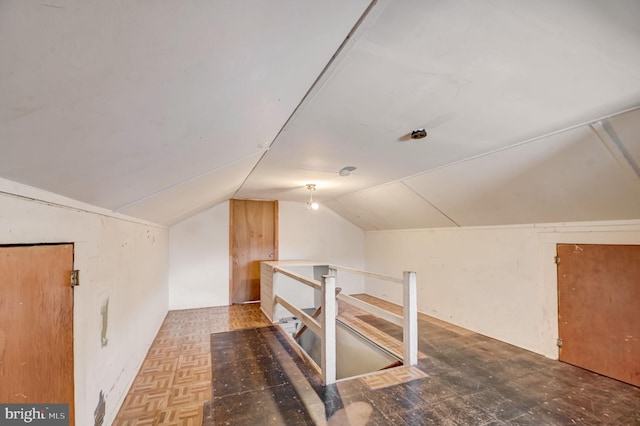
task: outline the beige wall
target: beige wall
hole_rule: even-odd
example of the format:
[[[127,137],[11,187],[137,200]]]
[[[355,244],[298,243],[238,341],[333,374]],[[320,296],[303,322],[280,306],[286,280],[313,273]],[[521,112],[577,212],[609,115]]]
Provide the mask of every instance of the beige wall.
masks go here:
[[[225,202],[189,218],[171,227],[170,232],[169,303],[169,310],[216,306],[225,306],[229,304],[229,203]]]
[[[448,228],[393,231],[371,231],[366,233],[366,264],[368,270],[396,276],[404,270],[416,270],[418,279],[418,310],[425,313],[486,335],[553,358],[557,358],[557,280],[554,259],[556,243],[599,244],[640,244],[640,221],[625,221],[494,227]],[[369,281],[366,292],[401,304],[402,290],[392,285]]]
[[[321,206],[318,210],[307,210],[306,203],[294,202],[279,202],[279,208],[280,246],[279,250],[280,260],[310,259],[322,261],[355,268],[362,268],[364,264],[364,231],[325,206]]]
[[[225,202],[170,227],[170,256],[169,303],[170,309],[179,309],[228,305],[229,296],[229,203]],[[364,232],[328,208],[322,207],[316,211],[307,211],[305,203],[291,202],[279,202],[279,256],[280,260],[305,259],[318,260],[362,269],[364,263]],[[358,277],[345,277],[349,282],[349,288],[356,292],[363,292],[365,283]]]
[[[0,244],[20,244],[70,242],[74,243],[74,268],[80,270],[80,286],[74,289],[74,352],[76,425],[94,424],[94,411],[101,391],[105,394],[106,406],[105,424],[111,424],[167,312],[168,231],[164,228],[121,216],[115,217],[106,211],[38,190],[0,179]],[[108,307],[107,346],[101,347],[101,307],[108,298]]]

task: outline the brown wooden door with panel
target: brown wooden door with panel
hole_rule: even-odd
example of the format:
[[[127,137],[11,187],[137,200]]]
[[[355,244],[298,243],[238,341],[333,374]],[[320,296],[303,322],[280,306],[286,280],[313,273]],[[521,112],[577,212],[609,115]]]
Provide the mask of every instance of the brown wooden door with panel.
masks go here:
[[[633,385],[640,386],[640,245],[558,244],[558,299],[560,360]]]
[[[231,304],[238,303],[256,302],[260,300],[260,261],[267,260],[278,260],[277,233],[278,206],[277,201],[230,200],[230,251],[231,255],[230,300]]]
[[[70,285],[70,274],[73,268],[73,244],[59,245],[11,246],[0,246],[0,402],[26,404],[69,403],[70,424],[74,425],[74,369],[73,346],[73,289]]]

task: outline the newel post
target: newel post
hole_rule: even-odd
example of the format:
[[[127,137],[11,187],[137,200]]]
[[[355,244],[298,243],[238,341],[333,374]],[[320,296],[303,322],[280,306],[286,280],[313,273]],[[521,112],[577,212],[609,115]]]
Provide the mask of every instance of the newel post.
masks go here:
[[[335,383],[336,379],[336,315],[335,276],[324,275],[322,279],[322,327],[321,346],[322,354],[321,365],[323,380],[326,385]]]
[[[417,300],[416,277],[416,272],[403,271],[403,315],[404,319],[403,336],[403,358],[404,365],[417,365],[418,344],[417,321]]]

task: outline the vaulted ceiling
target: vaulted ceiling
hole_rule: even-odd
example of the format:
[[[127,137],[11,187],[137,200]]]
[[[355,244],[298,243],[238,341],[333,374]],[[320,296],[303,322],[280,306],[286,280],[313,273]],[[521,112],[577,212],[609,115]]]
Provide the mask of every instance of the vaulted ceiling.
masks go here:
[[[640,218],[640,2],[630,0],[452,1],[403,0],[302,2],[298,0],[81,1],[63,0],[7,0],[0,3],[0,177],[39,188],[128,215],[169,225],[231,198],[307,201],[306,183],[318,185],[313,197],[365,230]],[[425,139],[411,140],[408,133],[422,127],[429,133]],[[344,166],[358,167],[349,177],[337,175]]]

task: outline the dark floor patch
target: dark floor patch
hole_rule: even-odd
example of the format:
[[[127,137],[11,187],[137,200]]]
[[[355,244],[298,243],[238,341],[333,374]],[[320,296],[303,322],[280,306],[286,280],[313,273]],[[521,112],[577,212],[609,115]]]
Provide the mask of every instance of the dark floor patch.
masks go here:
[[[315,372],[290,345],[288,340],[277,326],[211,334],[212,378],[213,400],[205,405],[204,425],[264,425],[360,424],[375,425],[574,425],[640,425],[640,389],[476,334],[460,335],[420,320],[419,325],[420,350],[428,356],[419,361],[418,368],[427,373],[428,377],[376,390],[369,389],[360,378],[342,381],[334,385],[324,386]],[[396,326],[372,317],[365,320],[391,335],[397,334]]]

